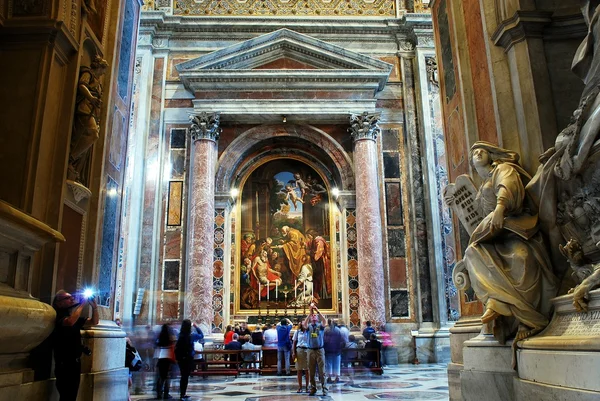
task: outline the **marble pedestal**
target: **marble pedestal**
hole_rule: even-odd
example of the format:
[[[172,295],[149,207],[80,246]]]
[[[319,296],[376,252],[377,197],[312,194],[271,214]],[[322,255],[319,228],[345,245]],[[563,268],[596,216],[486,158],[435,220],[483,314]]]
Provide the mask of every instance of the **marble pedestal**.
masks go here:
[[[92,356],[82,356],[82,373],[78,397],[78,401],[98,401],[127,400],[128,388],[128,369],[124,367],[125,361],[125,333],[114,322],[101,320],[99,324],[83,331],[83,343],[92,350]]]
[[[504,401],[515,400],[513,384],[517,374],[512,367],[512,354],[511,343],[508,342],[504,345],[499,344],[492,335],[480,335],[464,342],[463,351],[464,367],[460,375],[462,399],[466,401]]]
[[[572,305],[572,294],[552,299],[555,311],[549,326],[537,336],[520,342],[517,357],[519,376],[515,381],[516,400],[521,401],[571,400],[576,401],[600,400],[600,381],[598,377],[600,366],[600,290],[595,290],[590,293],[590,301],[587,313],[578,313]]]
[[[459,321],[455,323],[454,327],[449,329],[450,335],[450,347],[451,361],[448,365],[448,374],[449,396],[450,401],[462,401],[461,380],[460,375],[464,368],[463,350],[463,346],[465,342],[479,335],[481,331],[482,327],[481,321],[479,317],[461,317]]]
[[[434,329],[420,328],[416,334],[414,334],[416,347],[416,355],[420,363],[446,363],[450,362],[450,333],[448,328]]]

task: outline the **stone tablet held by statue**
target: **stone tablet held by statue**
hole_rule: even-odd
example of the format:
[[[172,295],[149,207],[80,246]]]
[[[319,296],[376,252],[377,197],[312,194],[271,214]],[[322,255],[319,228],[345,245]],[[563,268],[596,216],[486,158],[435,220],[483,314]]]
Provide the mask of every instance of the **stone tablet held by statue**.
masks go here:
[[[458,217],[461,223],[470,236],[483,218],[480,208],[476,200],[477,190],[470,176],[466,175],[460,175],[454,184],[449,184],[444,191],[444,199],[448,205]]]

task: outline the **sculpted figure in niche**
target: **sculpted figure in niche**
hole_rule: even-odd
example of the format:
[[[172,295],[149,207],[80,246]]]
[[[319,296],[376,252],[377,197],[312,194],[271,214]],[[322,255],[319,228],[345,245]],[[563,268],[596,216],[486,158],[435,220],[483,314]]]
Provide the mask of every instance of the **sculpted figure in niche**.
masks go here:
[[[90,67],[81,67],[79,77],[77,91],[74,123],[70,149],[69,172],[69,179],[80,180],[80,176],[86,162],[88,152],[92,146],[99,137],[100,123],[101,100],[103,89],[102,90],[101,78],[105,73],[108,67],[108,63],[99,56],[96,56]]]
[[[483,218],[473,231],[463,260],[473,289],[485,306],[482,322],[493,324],[493,333],[500,343],[504,343],[505,339],[515,334],[515,343],[540,331],[548,324],[548,316],[551,305],[549,301],[557,293],[557,281],[552,271],[551,262],[537,226],[537,216],[529,211],[530,201],[524,187],[531,178],[518,163],[519,155],[514,152],[500,148],[488,142],[476,142],[470,149],[470,162],[483,181],[477,192],[475,202]],[[447,195],[444,200],[450,207],[455,205],[453,195]]]

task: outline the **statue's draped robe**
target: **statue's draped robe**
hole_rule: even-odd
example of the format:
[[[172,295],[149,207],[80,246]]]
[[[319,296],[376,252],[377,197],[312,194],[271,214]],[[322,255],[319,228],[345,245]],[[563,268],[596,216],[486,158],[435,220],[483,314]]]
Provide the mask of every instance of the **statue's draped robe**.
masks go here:
[[[556,296],[557,284],[551,268],[551,264],[541,236],[537,229],[537,216],[527,213],[525,202],[527,198],[522,178],[527,179],[526,173],[518,166],[510,163],[501,163],[494,168],[479,190],[477,197],[482,211],[486,216],[472,234],[464,259],[472,285],[477,295],[487,307],[504,316],[513,316],[520,322],[532,328],[541,329],[547,325],[551,298]],[[491,227],[493,212],[498,202],[505,206],[505,216],[504,227],[498,231]]]
[[[547,236],[554,263],[555,272],[560,278],[567,270],[568,266],[565,259],[558,250],[558,245],[565,242],[556,222],[557,208],[559,193],[559,180],[570,180],[580,173],[600,130],[600,96],[598,96],[600,84],[600,8],[588,1],[582,10],[585,20],[589,27],[588,33],[576,52],[572,65],[573,72],[581,78],[585,85],[578,108],[574,114],[574,119],[581,112],[579,123],[573,122],[559,134],[555,142],[554,151],[545,162],[541,165],[528,186],[528,190],[537,208],[541,231]]]

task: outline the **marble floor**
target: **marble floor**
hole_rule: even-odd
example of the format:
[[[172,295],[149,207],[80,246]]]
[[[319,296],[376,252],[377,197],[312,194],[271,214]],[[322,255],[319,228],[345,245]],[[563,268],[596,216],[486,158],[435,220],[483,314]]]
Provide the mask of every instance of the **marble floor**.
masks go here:
[[[191,376],[188,391],[191,401],[264,401],[287,400],[293,401],[330,400],[340,401],[369,400],[408,400],[415,401],[438,400],[448,400],[448,384],[445,364],[429,364],[427,365],[400,365],[383,369],[385,374],[379,375],[366,372],[357,373],[352,376],[342,376],[340,384],[328,384],[329,392],[326,397],[319,391],[316,397],[310,397],[307,393],[297,394],[297,377],[260,376],[256,374],[242,374],[238,377],[210,377],[206,379]],[[145,386],[143,395],[132,395],[132,401],[153,400],[152,382]],[[171,380],[171,395],[175,398],[179,393],[179,379]]]

